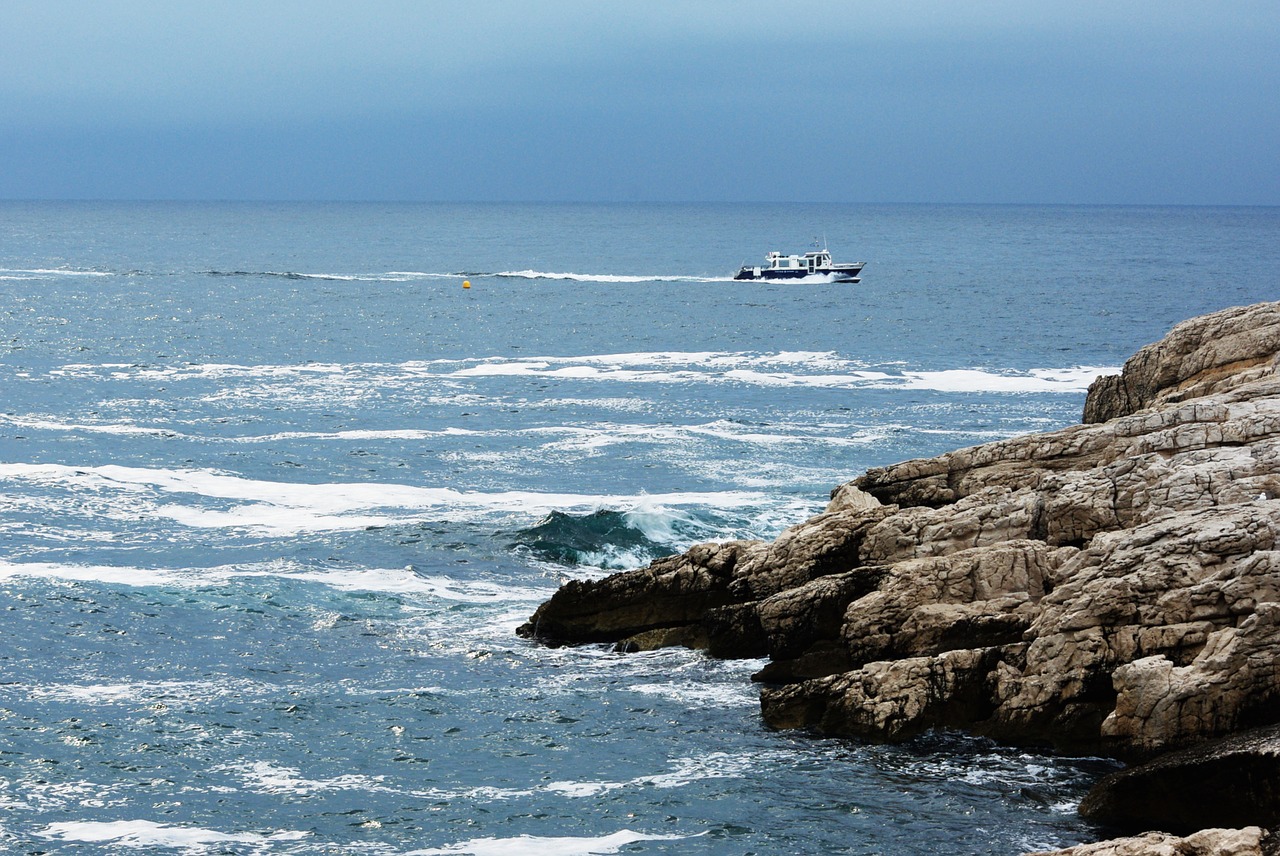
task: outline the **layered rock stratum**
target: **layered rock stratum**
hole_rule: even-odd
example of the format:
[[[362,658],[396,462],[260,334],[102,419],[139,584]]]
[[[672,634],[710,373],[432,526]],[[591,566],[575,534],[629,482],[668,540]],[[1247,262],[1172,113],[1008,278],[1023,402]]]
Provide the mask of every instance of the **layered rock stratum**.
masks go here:
[[[1182,323],[1128,360],[1119,376],[1099,378],[1089,389],[1082,424],[871,470],[835,490],[825,512],[787,530],[776,540],[702,544],[634,571],[563,586],[518,632],[552,644],[612,642],[625,651],[681,644],[721,657],[769,657],[760,675],[762,716],[771,726],[878,740],[900,740],[933,728],[954,728],[1008,742],[1141,760],[1280,719],[1280,302],[1229,309]]]

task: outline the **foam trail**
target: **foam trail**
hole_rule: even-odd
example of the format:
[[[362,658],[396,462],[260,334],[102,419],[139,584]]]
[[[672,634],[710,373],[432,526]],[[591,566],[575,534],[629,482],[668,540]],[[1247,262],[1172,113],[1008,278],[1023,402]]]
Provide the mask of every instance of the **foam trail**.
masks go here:
[[[123,423],[75,423],[29,417],[0,415],[0,423],[32,431],[53,431],[95,433],[124,436],[154,436],[170,438],[177,438],[187,436],[177,432],[163,428]]]
[[[598,837],[543,837],[523,835],[512,838],[477,838],[436,849],[412,850],[404,856],[602,856],[619,853],[620,849],[630,844],[643,841],[671,841],[687,839],[695,836],[644,834],[625,829],[612,834]]]
[[[0,268],[0,279],[11,280],[21,280],[48,279],[60,277],[104,277],[117,275],[111,272],[91,270],[59,269],[8,269]]]
[[[93,582],[136,587],[193,588],[226,584],[238,579],[266,578],[323,585],[338,591],[425,596],[457,603],[516,603],[535,602],[548,594],[547,590],[531,586],[514,586],[476,580],[459,580],[442,575],[424,576],[411,566],[400,569],[365,568],[315,570],[292,564],[234,565],[202,568],[154,569],[124,566],[84,565],[43,562],[18,563],[0,560],[0,581],[24,578]]]
[[[111,842],[126,847],[196,848],[224,844],[237,844],[262,845],[274,842],[295,841],[308,837],[310,833],[303,831],[283,831],[265,835],[257,833],[225,833],[197,827],[168,826],[145,820],[121,820],[108,822],[74,821],[52,823],[36,834],[43,838],[66,842],[97,843]]]
[[[421,278],[455,276],[450,274],[433,274],[417,272],[393,272],[369,274],[310,273],[287,271],[206,270],[204,274],[211,277],[276,278],[291,280],[309,280],[343,282],[405,282]]]
[[[353,790],[369,793],[395,793],[391,789],[382,784],[383,777],[358,774],[348,774],[326,779],[305,779],[298,769],[260,761],[251,763],[239,770],[224,768],[242,774],[250,788],[261,793],[286,794],[304,797],[327,791]]]
[[[732,282],[732,277],[705,277],[678,275],[634,275],[588,274],[565,272],[546,272],[526,269],[517,271],[504,271],[488,275],[493,277],[539,280],[555,280],[585,282],[614,283],[674,282],[704,283]],[[475,276],[485,276],[485,274],[478,274]]]
[[[55,431],[71,433],[85,433],[124,436],[145,436],[169,439],[193,439],[242,444],[264,443],[294,440],[343,441],[419,440],[443,437],[479,436],[490,433],[454,427],[436,430],[422,429],[354,429],[332,432],[289,431],[270,434],[235,437],[214,437],[189,434],[162,427],[141,425],[130,423],[80,423],[30,417],[0,415],[0,423],[32,431]]]
[[[724,374],[725,379],[762,386],[893,389],[967,393],[1083,393],[1099,375],[1116,373],[1117,369],[1106,367],[1074,367],[1067,369],[1034,369],[1026,372],[1002,373],[975,369],[930,371],[908,371],[897,374],[874,371],[826,375],[799,375],[791,373],[768,373],[750,370],[732,370]]]
[[[829,352],[796,351],[767,354],[744,352],[652,352],[511,358],[497,357],[385,363],[270,365],[203,364],[157,367],[149,366],[68,364],[50,372],[52,376],[82,377],[105,373],[114,379],[132,379],[170,383],[191,380],[225,381],[239,379],[277,380],[331,378],[343,382],[394,386],[438,379],[450,380],[495,377],[523,377],[632,383],[729,383],[771,387],[925,390],[968,393],[1082,393],[1098,375],[1117,373],[1118,367],[1082,366],[1012,370],[973,368],[914,370],[900,368],[897,364],[874,366]]]
[[[112,465],[80,468],[54,464],[0,464],[0,478],[71,484],[92,489],[112,487],[128,490],[151,487],[166,493],[186,493],[222,499],[257,501],[333,514],[378,508],[429,509],[440,505],[499,510],[553,510],[568,507],[592,507],[600,505],[634,505],[642,502],[732,508],[766,499],[763,494],[741,491],[639,495],[550,494],[521,491],[486,493],[382,483],[339,483],[317,484],[276,482],[248,479],[207,470],[153,469]]]

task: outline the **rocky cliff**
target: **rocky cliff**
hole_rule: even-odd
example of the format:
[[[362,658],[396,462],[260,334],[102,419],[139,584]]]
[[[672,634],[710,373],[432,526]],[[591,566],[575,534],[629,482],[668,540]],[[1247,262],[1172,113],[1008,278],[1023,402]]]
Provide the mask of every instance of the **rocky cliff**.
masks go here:
[[[1280,720],[1280,314],[1279,303],[1230,309],[1183,323],[1127,361],[1120,376],[1099,378],[1089,391],[1083,424],[875,469],[836,489],[826,512],[787,530],[774,542],[743,541],[700,545],[637,570],[563,587],[519,631],[551,644],[612,641],[625,650],[678,644],[707,649],[714,657],[768,656],[771,662],[759,675],[763,718],[777,728],[807,727],[828,734],[895,741],[936,727],[956,728],[1006,741],[1139,759]]]

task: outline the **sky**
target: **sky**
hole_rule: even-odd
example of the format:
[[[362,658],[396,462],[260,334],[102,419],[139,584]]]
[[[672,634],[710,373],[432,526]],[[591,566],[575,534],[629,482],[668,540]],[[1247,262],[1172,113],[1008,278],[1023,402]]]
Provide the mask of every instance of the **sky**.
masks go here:
[[[1275,0],[1076,0],[1067,3],[1032,0],[769,0],[360,0],[2,0],[0,9],[0,198],[486,201],[805,201],[869,203],[1280,204],[1280,3]]]

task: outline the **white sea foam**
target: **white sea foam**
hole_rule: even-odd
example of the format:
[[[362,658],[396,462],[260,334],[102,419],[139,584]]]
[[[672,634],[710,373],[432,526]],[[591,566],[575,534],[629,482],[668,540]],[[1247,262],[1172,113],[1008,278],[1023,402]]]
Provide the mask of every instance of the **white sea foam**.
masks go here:
[[[906,371],[895,374],[878,371],[862,371],[845,374],[811,375],[738,369],[725,372],[724,379],[761,386],[894,389],[973,393],[1077,393],[1085,391],[1098,375],[1114,373],[1115,369],[1103,367],[1074,367],[1067,369],[1036,369],[1024,372],[995,372],[975,369],[932,371]]]
[[[904,372],[902,381],[889,384],[897,388],[934,390],[952,392],[1000,392],[1023,393],[1058,392],[1084,392],[1099,375],[1116,373],[1117,369],[1106,367],[1073,367],[1060,369],[1034,369],[1024,373],[1004,374],[978,370],[952,370],[933,372]]]
[[[271,692],[270,688],[247,681],[231,681],[221,679],[217,681],[147,681],[107,684],[58,684],[32,687],[26,690],[33,698],[74,703],[84,705],[128,703],[138,705],[151,704],[161,701],[181,700],[188,703],[227,696],[246,698],[262,693]]]
[[[41,562],[19,563],[0,561],[0,580],[20,578],[53,579],[83,582],[94,582],[141,587],[155,587],[182,584],[183,575],[171,571],[100,565],[77,565]]]
[[[585,409],[600,409],[613,410],[630,413],[646,413],[652,411],[654,406],[652,402],[638,397],[614,397],[582,398],[541,398],[534,400],[518,398],[517,402],[523,406],[550,409],[578,408]]]
[[[343,591],[428,596],[437,599],[463,603],[530,603],[546,597],[551,593],[549,588],[526,586],[513,586],[477,580],[460,580],[443,576],[423,576],[410,567],[402,569],[366,569],[294,571],[281,572],[248,569],[228,571],[227,578],[275,577],[280,579],[315,583]]]
[[[237,844],[262,845],[276,842],[295,841],[308,837],[310,833],[303,831],[281,831],[269,834],[251,833],[225,833],[198,827],[164,825],[145,820],[120,820],[107,822],[87,821],[69,821],[50,824],[36,835],[44,838],[63,842],[100,843],[110,842],[121,847],[142,848],[153,847],[182,848],[186,849],[224,844]]]
[[[280,766],[263,760],[242,765],[225,765],[214,769],[221,772],[232,772],[242,777],[248,789],[261,793],[308,796],[323,792],[349,790],[371,793],[399,793],[384,784],[385,776],[369,776],[358,774],[349,774],[321,779],[310,779],[303,777],[301,771],[295,768]]]
[[[731,383],[770,387],[859,388],[1005,393],[1079,393],[1098,375],[1116,373],[1115,367],[1081,366],[1031,369],[1023,371],[971,368],[924,371],[891,366],[872,366],[828,352],[797,351],[768,354],[744,352],[647,352],[573,356],[495,357],[454,360],[413,361],[396,364],[328,364],[272,365],[200,364],[176,366],[66,365],[50,374],[81,377],[105,374],[112,378],[171,383],[196,379],[222,381],[253,379],[276,382],[287,380],[327,381],[337,385],[346,396],[371,387],[395,387],[435,380],[467,380],[492,377],[521,377],[625,383]],[[245,396],[252,391],[239,388],[233,394]]]
[[[737,755],[721,752],[713,752],[704,756],[680,758],[673,761],[673,769],[669,772],[637,777],[626,781],[559,781],[548,783],[542,789],[570,798],[586,798],[617,790],[651,787],[661,789],[671,789],[683,787],[708,779],[746,777],[775,760],[785,760],[786,756],[775,752],[767,757],[757,754],[743,754]]]
[[[1037,393],[1082,393],[1098,375],[1115,372],[1112,368],[1076,367],[1065,369],[1038,369],[1025,372],[996,372],[981,370],[908,371],[897,373],[878,371],[857,371],[833,374],[800,374],[792,372],[770,372],[747,368],[732,368],[718,372],[690,369],[682,370],[632,369],[609,364],[590,364],[558,366],[546,360],[528,359],[519,361],[488,362],[456,370],[446,376],[456,378],[515,376],[634,383],[732,382],[759,386],[788,387],[904,389],[950,392]]]
[[[658,444],[686,443],[690,441],[715,440],[759,446],[802,445],[839,446],[864,446],[884,438],[884,431],[854,430],[845,425],[840,428],[816,429],[812,426],[792,424],[775,426],[776,431],[768,432],[725,420],[717,420],[709,423],[689,425],[666,425],[601,423],[579,426],[548,426],[525,429],[513,433],[534,436],[561,437],[539,447],[539,455],[551,451],[587,455],[601,454],[608,447],[629,443]],[[487,454],[511,454],[504,450]]]
[[[487,604],[496,603],[532,603],[549,596],[551,590],[528,585],[512,586],[482,580],[461,580],[440,575],[424,576],[411,567],[400,569],[357,568],[313,569],[291,562],[223,566],[206,568],[150,569],[122,566],[83,565],[42,562],[17,563],[0,560],[0,580],[19,579],[56,579],[81,582],[95,582],[136,587],[192,588],[226,584],[238,579],[269,578],[323,585],[339,591],[420,596],[461,603]],[[95,686],[85,690],[89,695],[110,697],[114,694],[167,689],[169,684],[150,683],[141,685]]]
[[[629,687],[629,691],[663,697],[688,705],[692,708],[715,708],[720,709],[731,706],[755,708],[759,705],[759,693],[755,686],[750,684],[746,685],[709,684],[691,681],[637,684]]]
[[[414,271],[389,271],[384,275],[389,278],[415,279],[424,278],[448,278],[452,279],[461,278],[465,278],[465,274],[453,273],[425,272]]]
[[[609,835],[594,837],[542,837],[525,835],[509,838],[478,838],[456,843],[439,849],[426,849],[410,851],[403,856],[600,856],[617,853],[624,847],[630,844],[643,841],[673,841],[696,837],[687,835],[657,835],[623,830]]]
[[[8,424],[18,428],[33,431],[51,431],[93,433],[127,436],[135,435],[140,436],[179,437],[184,435],[169,429],[137,425],[132,423],[89,423],[71,422],[50,418],[0,414],[0,423]]]
[[[394,440],[414,441],[442,437],[462,437],[488,435],[499,432],[483,432],[454,427],[435,430],[421,429],[355,429],[332,432],[291,431],[260,435],[238,436],[200,436],[164,427],[141,425],[134,423],[83,423],[43,417],[0,415],[0,423],[31,431],[48,431],[101,434],[123,436],[147,436],[171,439],[196,439],[206,442],[221,442],[239,444],[251,444],[300,440],[333,441],[371,441]]]
[[[170,496],[234,501],[238,504],[228,509],[159,501],[147,513],[193,528],[249,528],[279,535],[310,531],[336,531],[412,521],[414,514],[429,510],[437,517],[471,519],[478,512],[518,515],[525,518],[558,510],[628,509],[658,505],[694,506],[727,509],[758,506],[768,500],[764,494],[742,491],[674,493],[647,495],[552,494],[523,491],[481,492],[385,483],[291,483],[249,479],[210,470],[154,469],[112,465],[78,468],[61,464],[0,464],[0,480],[23,481],[56,486],[100,497],[111,490],[128,495],[132,504],[140,499],[157,500]]]
[[[734,754],[722,752],[713,752],[700,756],[677,759],[673,771],[636,780],[660,788],[674,788],[681,787],[710,778],[742,778],[770,763],[770,759],[760,754]],[[772,758],[787,757],[781,753],[775,753]]]
[[[383,440],[420,440],[441,437],[481,436],[495,433],[451,427],[438,430],[414,429],[357,429],[335,432],[280,432],[274,434],[226,438],[227,442],[240,443],[252,443],[275,442],[290,440],[378,441]]]

